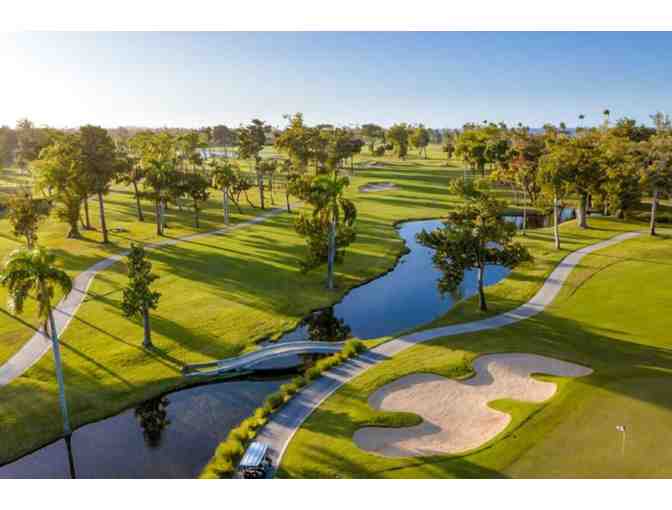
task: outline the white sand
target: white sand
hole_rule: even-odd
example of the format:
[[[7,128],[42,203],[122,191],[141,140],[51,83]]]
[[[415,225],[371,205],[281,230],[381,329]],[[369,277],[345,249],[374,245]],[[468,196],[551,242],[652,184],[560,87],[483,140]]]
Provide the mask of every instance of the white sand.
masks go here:
[[[357,431],[354,436],[355,443],[362,449],[391,457],[399,457],[462,453],[479,447],[504,430],[511,420],[510,415],[488,407],[488,402],[505,398],[533,402],[544,402],[556,393],[556,384],[532,379],[529,374],[540,373],[560,376],[579,377],[592,373],[591,369],[575,364],[538,355],[516,353],[483,355],[474,362],[475,377],[460,381],[446,378],[432,374],[413,374],[399,379],[379,389],[370,396],[369,403],[373,408],[388,411],[403,411],[415,413],[424,419],[420,425],[404,428],[365,427]]]
[[[360,186],[359,189],[360,192],[377,192],[384,191],[397,188],[396,184],[388,182],[373,182],[365,185]]]

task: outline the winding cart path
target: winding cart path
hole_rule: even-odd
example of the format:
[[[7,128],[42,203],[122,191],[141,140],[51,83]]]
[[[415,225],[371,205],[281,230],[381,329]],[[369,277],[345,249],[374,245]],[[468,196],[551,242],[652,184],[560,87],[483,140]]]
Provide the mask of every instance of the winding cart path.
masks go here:
[[[324,373],[322,377],[303,389],[279,411],[271,417],[269,421],[259,432],[256,441],[267,443],[274,470],[278,468],[288,445],[296,432],[311,413],[332,394],[347,382],[384,360],[389,358],[414,345],[437,338],[500,328],[529,318],[541,312],[555,299],[572,270],[584,256],[640,235],[640,232],[628,232],[580,249],[566,256],[553,271],[532,299],[515,309],[486,319],[427,330],[400,337],[389,341],[363,354]]]
[[[129,253],[126,251],[101,260],[86,270],[77,275],[73,282],[73,288],[69,295],[60,301],[54,310],[54,317],[58,334],[62,335],[87,295],[88,288],[97,274],[123,259]],[[8,384],[24,373],[44,356],[51,348],[51,340],[41,328],[5,363],[0,368],[0,387]],[[146,249],[157,249],[208,236],[229,233],[256,224],[261,223],[286,211],[282,208],[277,208],[261,214],[250,220],[212,231],[202,232],[165,240],[145,245]]]

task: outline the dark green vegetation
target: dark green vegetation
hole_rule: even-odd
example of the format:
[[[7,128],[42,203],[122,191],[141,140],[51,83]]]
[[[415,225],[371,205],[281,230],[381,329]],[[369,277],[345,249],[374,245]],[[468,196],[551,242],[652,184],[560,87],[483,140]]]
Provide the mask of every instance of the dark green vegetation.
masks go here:
[[[339,390],[312,414],[290,444],[281,467],[281,476],[302,477],[486,477],[603,476],[672,477],[672,457],[667,447],[667,431],[672,425],[672,398],[667,390],[672,380],[672,342],[669,336],[669,320],[661,307],[672,300],[672,289],[663,282],[669,281],[672,234],[668,229],[658,237],[643,236],[592,254],[582,260],[551,307],[535,317],[498,330],[439,339],[412,348],[366,372]],[[591,366],[595,374],[578,379],[538,376],[558,383],[558,393],[544,405],[499,400],[491,405],[512,415],[512,423],[501,435],[468,455],[397,459],[388,459],[359,450],[351,439],[356,429],[368,425],[406,426],[417,423],[418,417],[409,414],[376,412],[366,404],[368,395],[385,384],[410,373],[429,372],[451,377],[468,377],[472,360],[480,354],[497,352],[525,352],[542,354]],[[577,245],[642,227],[612,220],[596,220],[592,229],[584,232],[569,224],[562,229],[564,238]],[[541,281],[540,273],[520,267],[505,281],[491,289],[494,300],[511,307],[528,292],[512,293],[512,289]],[[625,425],[627,434],[624,454],[617,425]],[[548,230],[531,234],[548,244],[552,238]],[[537,261],[544,261],[533,241],[529,245]]]
[[[256,437],[257,432],[268,421],[269,417],[291,399],[302,388],[319,377],[324,372],[356,356],[366,349],[363,343],[358,340],[348,340],[340,352],[317,361],[314,365],[306,370],[303,376],[297,376],[289,383],[284,384],[280,387],[279,391],[268,396],[265,401],[263,406],[257,408],[253,414],[242,422],[239,426],[231,430],[226,440],[218,446],[213,457],[203,471],[201,478],[223,478],[232,476],[235,472],[236,465],[245,450],[247,443]]]

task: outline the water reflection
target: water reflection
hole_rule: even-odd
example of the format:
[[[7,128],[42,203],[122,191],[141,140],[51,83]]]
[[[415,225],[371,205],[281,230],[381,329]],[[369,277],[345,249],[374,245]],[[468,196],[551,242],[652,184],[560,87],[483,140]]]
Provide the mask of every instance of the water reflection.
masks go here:
[[[167,417],[167,413],[166,409],[169,404],[169,400],[165,396],[144,402],[135,408],[134,414],[142,430],[146,445],[152,448],[158,447],[161,443],[162,434],[165,428],[171,423]]]
[[[344,320],[335,316],[333,308],[328,309],[317,311],[308,318],[306,322],[306,327],[309,339],[313,341],[333,341],[337,342],[344,341],[351,335],[351,328],[346,324]]]
[[[290,378],[285,375],[274,379],[242,380],[217,383],[178,391],[161,398],[152,400],[134,409],[130,409],[110,418],[81,427],[73,433],[70,448],[62,438],[14,462],[0,467],[0,478],[68,478],[76,474],[78,478],[192,478],[198,475],[218,444],[225,438],[229,431],[260,405],[268,394],[276,390]]]

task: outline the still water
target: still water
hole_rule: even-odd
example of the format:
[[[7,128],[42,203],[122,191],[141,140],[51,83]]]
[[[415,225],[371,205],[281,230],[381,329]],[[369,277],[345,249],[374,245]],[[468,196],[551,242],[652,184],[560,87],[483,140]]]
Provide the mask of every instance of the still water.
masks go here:
[[[110,418],[81,427],[72,435],[72,454],[76,476],[84,478],[191,478],[197,476],[228,432],[263,402],[264,398],[287,380],[287,374],[270,379],[221,382],[179,391],[147,402]],[[440,274],[432,265],[432,250],[418,244],[414,236],[424,229],[430,231],[442,225],[439,220],[404,222],[398,230],[410,250],[389,273],[349,292],[342,301],[331,309],[315,314],[296,330],[284,336],[283,340],[309,338],[337,340],[350,334],[364,339],[393,334],[433,320],[448,311],[458,299],[477,293],[476,271],[468,271],[458,296],[442,296],[435,285]],[[57,478],[70,476],[67,448],[64,441],[60,440],[0,468],[0,478]],[[499,266],[489,266],[486,271],[486,283],[491,285],[505,277],[510,270]]]

